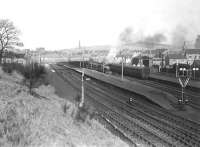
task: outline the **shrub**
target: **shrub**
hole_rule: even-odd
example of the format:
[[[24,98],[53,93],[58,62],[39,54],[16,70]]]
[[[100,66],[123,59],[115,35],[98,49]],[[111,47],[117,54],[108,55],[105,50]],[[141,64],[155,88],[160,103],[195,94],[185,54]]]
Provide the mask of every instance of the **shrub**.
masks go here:
[[[10,74],[14,71],[16,71],[22,75],[23,75],[25,79],[26,80],[24,81],[29,80],[29,86],[28,84],[30,91],[31,94],[31,90],[33,86],[37,85],[37,86],[41,84],[44,80],[40,80],[45,78],[42,76],[46,73],[45,68],[44,66],[37,64],[39,63],[34,63],[27,65],[24,66],[24,65],[17,63],[4,63],[2,66],[3,71]],[[49,84],[47,83],[49,82],[45,81],[45,84]]]
[[[80,103],[81,99],[81,96],[78,94],[77,94],[74,99],[76,103]]]
[[[45,67],[41,65],[40,65],[37,63],[33,63],[29,65],[25,65],[25,66],[21,64],[17,63],[4,63],[2,66],[3,71],[8,73],[12,73],[14,70],[22,74],[26,79],[35,78],[40,78],[43,74],[47,73],[45,71]]]
[[[82,107],[78,107],[74,116],[74,120],[77,122],[82,122],[82,123],[89,119],[90,120],[94,118],[95,114],[95,113],[92,107],[89,105],[84,104]]]

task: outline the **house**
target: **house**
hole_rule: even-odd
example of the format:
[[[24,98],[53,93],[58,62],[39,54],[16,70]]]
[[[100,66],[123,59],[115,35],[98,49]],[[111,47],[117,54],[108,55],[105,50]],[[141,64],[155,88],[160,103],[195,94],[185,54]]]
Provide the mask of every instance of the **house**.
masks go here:
[[[162,61],[163,63],[164,61],[161,57],[157,56],[155,56],[152,60],[152,64],[155,65],[161,66],[162,65]]]
[[[184,53],[187,59],[190,60],[194,61],[195,60],[200,60],[200,49],[185,49]]]
[[[3,55],[3,63],[20,63],[25,65],[26,63],[26,61],[24,57],[25,57],[25,54],[21,53],[17,53],[10,51],[5,51]]]
[[[146,50],[143,52],[142,53],[143,56],[147,56],[152,57],[159,56],[161,59],[161,55],[166,51],[168,51],[168,49],[162,48],[158,48],[156,49],[152,49]]]
[[[165,66],[170,66],[174,64],[178,64],[176,63],[180,64],[179,63],[183,64],[187,64],[188,62],[187,58],[182,54],[178,53],[180,54],[167,54],[165,57]]]

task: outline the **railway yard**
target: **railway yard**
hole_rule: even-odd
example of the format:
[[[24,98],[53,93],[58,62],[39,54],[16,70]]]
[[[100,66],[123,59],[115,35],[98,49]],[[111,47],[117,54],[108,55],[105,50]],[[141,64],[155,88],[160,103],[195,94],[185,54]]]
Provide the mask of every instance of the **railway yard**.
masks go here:
[[[130,90],[130,85],[126,88],[118,85],[128,85],[117,79],[120,79],[118,74],[113,75],[116,78],[111,78],[112,76],[102,73],[85,69],[87,77],[90,77],[90,80],[84,82],[85,94],[85,105],[92,105],[95,109],[96,118],[110,128],[110,130],[131,144],[131,146],[144,146],[159,147],[163,146],[192,147],[200,147],[200,135],[199,112],[200,110],[198,98],[200,97],[200,93],[186,89],[185,94],[189,101],[182,111],[182,109],[180,110],[176,103],[177,99],[180,94],[179,88],[169,85],[159,83],[155,81],[145,80],[124,76],[126,82],[135,82],[151,88],[152,97],[160,94],[160,97],[167,95],[168,100],[164,99],[160,101],[169,105],[169,109],[162,107],[161,103],[148,98],[149,93],[145,95]],[[83,71],[79,68],[72,68],[63,63],[61,64],[54,64],[50,66],[62,80],[69,84],[79,93],[81,92],[81,73]],[[160,93],[155,94],[154,89],[159,89]]]

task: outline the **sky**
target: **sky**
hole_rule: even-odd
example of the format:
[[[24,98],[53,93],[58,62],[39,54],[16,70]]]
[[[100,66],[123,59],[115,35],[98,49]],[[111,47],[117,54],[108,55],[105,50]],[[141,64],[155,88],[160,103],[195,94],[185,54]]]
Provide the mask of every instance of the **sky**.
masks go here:
[[[197,34],[200,34],[200,0],[0,0],[0,19],[9,19],[14,22],[14,25],[21,30],[20,40],[24,43],[24,48],[33,49],[39,47],[43,47],[47,50],[56,50],[77,47],[80,39],[82,46],[103,45],[117,45],[119,42],[119,34],[124,31],[125,28],[130,27],[137,34],[147,35],[152,35],[156,33],[164,33],[167,37],[167,44],[173,41],[172,34],[181,27],[185,29],[183,35],[185,35],[188,42],[194,41]]]

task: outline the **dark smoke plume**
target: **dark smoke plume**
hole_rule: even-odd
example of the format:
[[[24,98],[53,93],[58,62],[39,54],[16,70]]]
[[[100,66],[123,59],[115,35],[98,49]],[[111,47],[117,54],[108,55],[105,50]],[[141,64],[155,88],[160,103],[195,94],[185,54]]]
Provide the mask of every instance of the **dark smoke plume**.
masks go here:
[[[155,43],[160,43],[167,40],[166,39],[166,38],[163,34],[159,33],[152,36],[149,36],[144,39],[144,42]]]
[[[165,35],[161,33],[157,33],[151,36],[144,37],[141,33],[142,32],[134,32],[132,28],[131,27],[127,27],[120,35],[119,37],[120,43],[121,44],[130,44],[139,43],[144,45],[145,46],[150,48],[157,44],[161,43],[165,41],[166,41],[166,39]],[[145,39],[140,39],[143,38]]]
[[[149,36],[145,37],[144,41],[143,41],[147,48],[148,47],[154,47],[154,45],[161,43],[167,40],[164,34],[160,33],[156,33],[158,34],[154,34],[153,36]]]
[[[120,34],[119,39],[122,44],[126,44],[134,42],[133,41],[133,37],[132,39],[133,35],[133,29],[130,27],[128,27]]]

